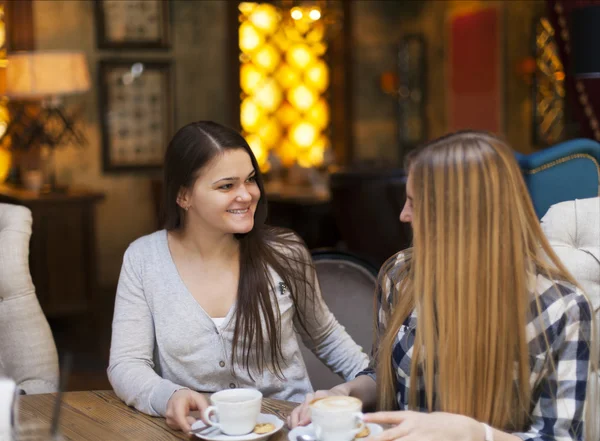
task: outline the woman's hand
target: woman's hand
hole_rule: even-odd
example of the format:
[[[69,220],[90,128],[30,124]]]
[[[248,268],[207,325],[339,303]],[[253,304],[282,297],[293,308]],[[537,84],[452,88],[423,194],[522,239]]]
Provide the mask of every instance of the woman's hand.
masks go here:
[[[409,441],[481,441],[485,439],[485,430],[482,424],[472,418],[461,415],[441,412],[427,413],[422,413],[410,411],[394,411],[390,412],[378,412],[364,415],[364,422],[394,425],[395,427],[388,429],[377,435],[369,438],[369,441],[392,441],[396,440]]]
[[[190,411],[195,410],[202,412],[208,407],[208,403],[202,394],[188,389],[181,389],[174,392],[167,404],[166,417],[166,423],[171,429],[178,430],[182,430],[185,434],[191,430],[191,425],[197,420],[190,415]]]
[[[308,394],[302,404],[295,408],[287,419],[288,428],[292,429],[298,426],[304,426],[310,423],[310,412],[309,405],[312,401],[329,396],[349,396],[350,392],[345,383],[328,390],[320,390],[312,394]]]

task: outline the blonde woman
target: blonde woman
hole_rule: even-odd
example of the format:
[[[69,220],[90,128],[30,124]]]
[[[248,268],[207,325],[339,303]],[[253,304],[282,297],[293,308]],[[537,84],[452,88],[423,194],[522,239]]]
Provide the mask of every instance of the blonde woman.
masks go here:
[[[600,398],[590,383],[597,381],[597,358],[595,343],[591,342],[593,319],[590,303],[551,249],[540,228],[519,169],[510,148],[500,140],[482,132],[462,132],[438,139],[418,151],[411,160],[407,188],[407,201],[399,220],[413,223],[414,247],[391,258],[381,269],[377,300],[375,355],[370,368],[355,379],[328,391],[320,391],[316,395],[351,395],[362,399],[366,406],[377,406],[380,411],[366,416],[366,421],[393,425],[371,441],[403,440],[469,441],[550,440],[598,440],[597,415]],[[291,426],[309,423],[307,404],[315,396],[308,396],[304,404],[295,410],[288,421]]]

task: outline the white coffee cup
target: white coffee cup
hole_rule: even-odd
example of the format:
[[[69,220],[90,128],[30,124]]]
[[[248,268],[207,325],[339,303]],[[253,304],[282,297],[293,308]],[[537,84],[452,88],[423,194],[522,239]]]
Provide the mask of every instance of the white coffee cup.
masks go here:
[[[253,431],[260,413],[262,401],[262,393],[256,389],[242,388],[223,390],[212,394],[210,398],[212,405],[207,408],[203,414],[204,420],[210,425],[219,428],[221,432],[227,435],[242,435],[247,434]],[[210,419],[213,414],[216,416],[216,420]]]
[[[354,397],[342,396],[334,396],[314,400],[310,404],[311,417],[317,440],[322,441],[352,441],[357,434],[364,429],[365,425],[363,421],[362,406],[362,401]]]

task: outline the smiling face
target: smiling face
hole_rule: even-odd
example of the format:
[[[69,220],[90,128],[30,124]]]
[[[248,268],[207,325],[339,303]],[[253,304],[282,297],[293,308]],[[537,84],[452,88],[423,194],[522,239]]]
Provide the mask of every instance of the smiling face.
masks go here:
[[[182,189],[177,202],[182,208],[187,209],[186,224],[192,223],[197,224],[207,231],[228,234],[242,234],[251,231],[254,225],[254,214],[261,195],[255,177],[256,172],[253,166],[249,155],[243,148],[226,150],[221,154],[217,156],[201,170],[198,177],[190,189]]]

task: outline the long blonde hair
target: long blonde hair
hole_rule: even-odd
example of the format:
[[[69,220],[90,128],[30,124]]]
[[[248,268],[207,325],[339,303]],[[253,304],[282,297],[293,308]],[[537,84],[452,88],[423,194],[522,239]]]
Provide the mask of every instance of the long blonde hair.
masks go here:
[[[413,189],[413,218],[414,246],[405,256],[407,263],[391,284],[393,300],[391,307],[383,300],[386,331],[380,342],[377,355],[378,403],[381,409],[396,408],[395,377],[391,363],[393,346],[400,326],[415,308],[418,317],[409,385],[409,404],[411,408],[421,407],[466,415],[504,430],[522,430],[528,426],[532,410],[531,370],[526,329],[531,301],[528,274],[541,273],[550,279],[578,285],[554,253],[541,229],[512,150],[495,136],[479,132],[460,132],[439,139],[423,147],[411,160],[410,172]],[[425,387],[425,403],[418,403],[416,372],[421,372]],[[587,405],[590,416],[596,413],[593,397],[588,396]],[[591,362],[597,365],[597,356],[592,355]],[[393,259],[386,265],[393,266]]]

